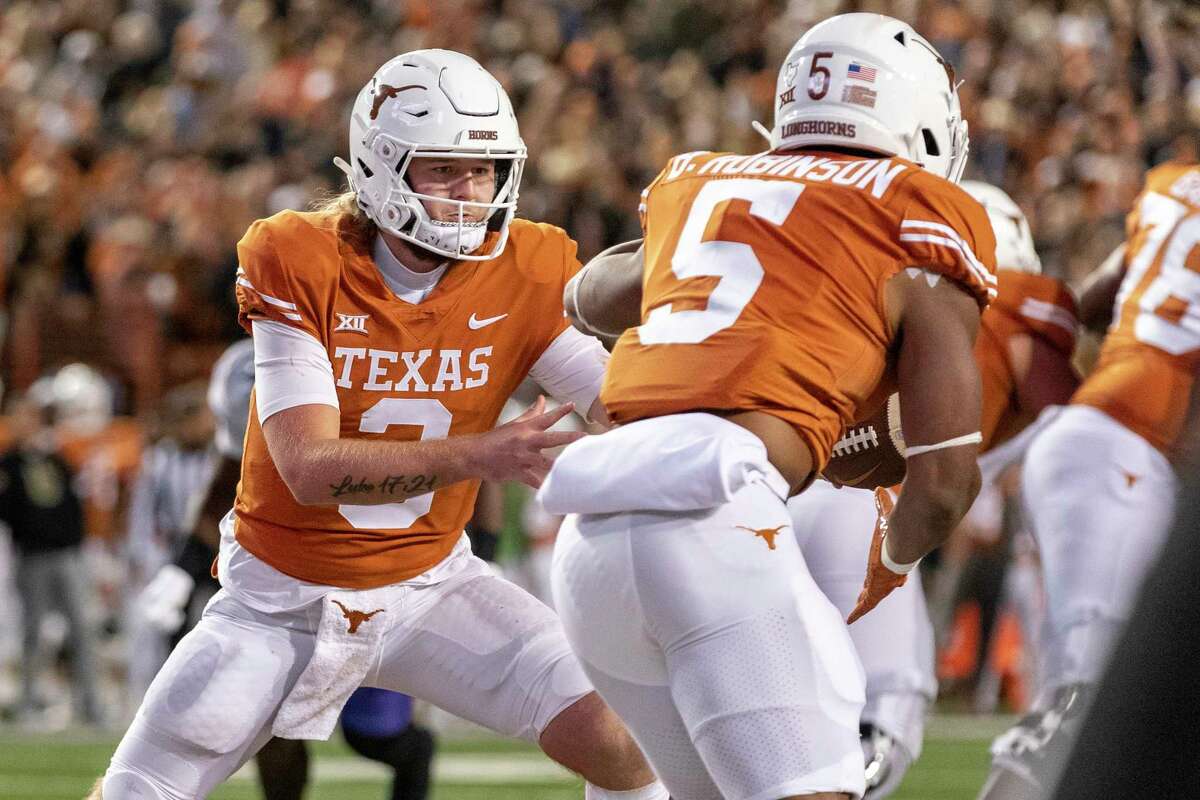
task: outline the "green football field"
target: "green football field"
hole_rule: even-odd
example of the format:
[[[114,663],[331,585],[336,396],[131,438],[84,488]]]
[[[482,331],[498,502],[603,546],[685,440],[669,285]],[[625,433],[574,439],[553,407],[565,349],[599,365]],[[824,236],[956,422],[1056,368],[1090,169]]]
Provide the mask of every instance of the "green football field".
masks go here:
[[[526,744],[496,739],[470,739],[441,742],[435,766],[436,782],[432,800],[578,800],[583,797],[582,784]],[[93,778],[103,770],[116,742],[115,737],[78,734],[24,734],[0,727],[0,798],[7,800],[40,800],[82,797]],[[931,719],[923,754],[894,798],[898,800],[972,800],[983,781],[987,765],[987,745],[991,737],[1005,726],[1007,719],[938,716]],[[356,756],[335,736],[334,741],[316,745],[308,800],[380,800],[385,797],[386,773],[381,767]],[[256,800],[260,797],[253,773],[245,769],[210,796],[222,800]]]

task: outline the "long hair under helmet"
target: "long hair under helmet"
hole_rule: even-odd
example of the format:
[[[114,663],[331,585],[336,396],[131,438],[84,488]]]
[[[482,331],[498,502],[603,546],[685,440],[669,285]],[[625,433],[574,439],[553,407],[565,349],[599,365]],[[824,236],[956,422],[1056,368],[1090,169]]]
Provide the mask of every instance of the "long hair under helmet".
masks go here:
[[[851,13],[833,17],[814,26],[791,48],[777,79],[775,123],[769,137],[773,150],[826,146],[848,147],[907,158],[936,174],[957,183],[965,166],[968,147],[967,124],[961,117],[953,68],[910,25],[891,17],[869,13]]]
[[[500,83],[471,57],[453,51],[432,49],[405,53],[386,62],[358,94],[352,110],[349,129],[350,163],[335,157],[335,164],[346,174],[360,209],[381,229],[427,250],[452,259],[483,260],[494,258],[503,251],[517,204],[519,187],[527,152],[510,102]],[[496,192],[490,202],[468,202],[416,193],[405,177],[413,157],[492,159],[495,165]],[[458,207],[456,218],[446,221],[433,220],[421,200]],[[477,252],[491,232],[495,233],[486,252]],[[470,211],[479,211],[480,221],[467,218]]]

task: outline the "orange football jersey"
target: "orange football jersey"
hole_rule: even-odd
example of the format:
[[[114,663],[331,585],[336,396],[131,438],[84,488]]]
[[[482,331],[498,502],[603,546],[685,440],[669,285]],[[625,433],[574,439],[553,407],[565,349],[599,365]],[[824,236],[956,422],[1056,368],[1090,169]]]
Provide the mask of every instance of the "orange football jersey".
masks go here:
[[[253,225],[239,244],[238,298],[241,324],[249,329],[253,320],[271,320],[299,328],[324,345],[332,364],[340,409],[342,438],[407,441],[485,432],[493,428],[505,402],[554,338],[567,327],[561,299],[564,284],[579,268],[574,242],[559,228],[518,219],[512,222],[506,250],[494,260],[454,263],[424,302],[414,305],[394,297],[368,252],[355,249],[340,229],[346,218],[318,213],[283,212]],[[236,507],[236,536],[243,547],[280,571],[306,581],[352,588],[377,587],[416,576],[442,560],[451,551],[473,509],[479,482],[462,482],[398,503],[382,505],[301,506],[293,497],[270,458],[255,405],[252,401]],[[379,481],[383,476],[353,475],[353,481]]]
[[[997,271],[998,295],[982,316],[974,351],[982,382],[982,442],[980,451],[984,452],[1008,440],[1032,423],[1037,416],[1022,412],[1016,399],[1016,381],[1009,359],[1009,341],[1012,336],[1028,335],[1046,342],[1067,362],[1072,358],[1078,324],[1076,304],[1071,291],[1058,280],[1046,276],[1001,269]]]
[[[1165,453],[1169,453],[1182,430],[1197,369],[1200,365],[1200,165],[1172,163],[1150,170],[1145,187],[1127,221],[1126,271],[1116,301],[1115,318],[1104,341],[1096,367],[1077,392],[1072,402],[1093,406],[1117,420]]]
[[[916,265],[963,284],[984,306],[995,292],[993,233],[984,209],[963,190],[906,160],[813,153],[741,155],[694,152],[675,157],[644,193],[645,267],[641,325],[624,333],[614,350],[601,396],[610,415],[618,422],[696,410],[760,410],[788,420],[808,444],[820,470],[843,427],[870,412],[892,389],[889,353],[894,336],[886,321],[883,296],[886,282],[902,269]]]

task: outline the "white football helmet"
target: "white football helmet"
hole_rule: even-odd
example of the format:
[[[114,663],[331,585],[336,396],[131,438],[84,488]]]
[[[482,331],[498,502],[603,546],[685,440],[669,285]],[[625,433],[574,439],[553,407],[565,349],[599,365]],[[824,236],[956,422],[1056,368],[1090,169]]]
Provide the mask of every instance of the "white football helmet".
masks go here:
[[[774,151],[802,147],[836,146],[860,149],[908,158],[936,174],[957,183],[965,166],[968,147],[967,124],[961,117],[953,68],[908,23],[871,12],[838,15],[812,27],[792,48],[778,75],[775,122],[769,138]]]
[[[207,401],[215,421],[215,441],[218,452],[227,458],[241,459],[248,418],[250,398],[254,385],[254,352],[252,340],[246,338],[228,347],[214,365],[209,382]]]
[[[29,395],[39,407],[52,409],[55,423],[79,435],[91,435],[101,432],[111,421],[114,408],[114,392],[107,380],[94,368],[82,363],[73,363],[64,366],[52,375],[41,377],[30,388]]]
[[[1040,274],[1043,270],[1036,250],[1028,221],[1018,205],[999,187],[980,181],[966,181],[961,184],[963,189],[973,196],[987,211],[996,239],[996,262],[998,267],[1027,273]]]
[[[346,175],[360,207],[379,228],[430,251],[453,259],[486,260],[498,256],[506,244],[509,225],[515,213],[526,151],[510,101],[498,81],[469,56],[446,50],[417,50],[395,57],[383,65],[357,96],[349,123],[350,164],[337,157],[334,162]],[[491,202],[477,203],[451,200],[416,193],[404,178],[412,158],[431,156],[443,158],[489,158],[495,161],[497,190]],[[421,200],[458,205],[456,221],[433,220]],[[498,233],[487,253],[476,253],[490,230]],[[474,223],[466,215],[472,210],[483,218]]]

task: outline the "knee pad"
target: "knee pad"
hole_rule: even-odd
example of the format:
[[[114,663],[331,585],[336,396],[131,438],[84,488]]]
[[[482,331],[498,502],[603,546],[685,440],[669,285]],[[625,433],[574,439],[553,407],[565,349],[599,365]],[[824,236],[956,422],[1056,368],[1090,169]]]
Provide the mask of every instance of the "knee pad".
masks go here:
[[[204,750],[219,754],[235,753],[248,745],[281,702],[291,673],[298,673],[297,654],[288,644],[287,634],[247,628],[220,621],[207,621],[187,635],[175,650],[148,691],[139,714],[154,728]]]
[[[125,769],[110,769],[106,774],[102,784],[102,800],[185,800],[182,796],[154,782],[147,776]]]

